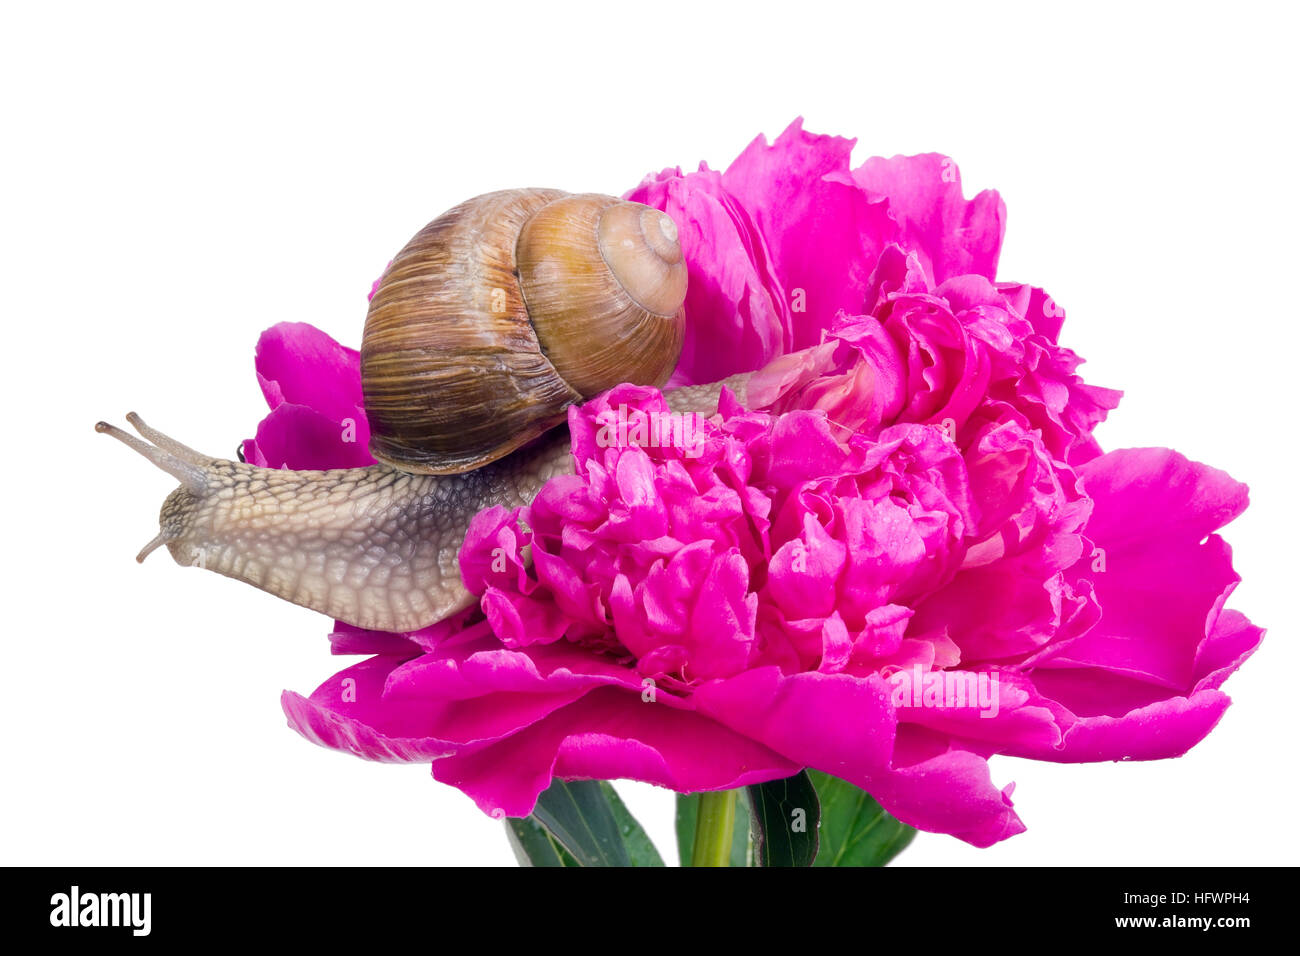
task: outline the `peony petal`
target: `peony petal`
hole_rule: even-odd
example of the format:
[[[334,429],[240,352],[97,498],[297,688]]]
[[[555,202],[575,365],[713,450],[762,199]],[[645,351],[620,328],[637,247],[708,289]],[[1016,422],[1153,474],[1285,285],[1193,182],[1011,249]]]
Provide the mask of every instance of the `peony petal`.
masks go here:
[[[1130,543],[1153,538],[1171,542],[1195,543],[1242,514],[1248,503],[1248,487],[1232,479],[1226,472],[1191,461],[1169,448],[1140,448],[1114,451],[1083,466],[1079,472],[1087,492],[1097,504],[1086,531],[1091,539],[1109,550],[1117,550]]]
[[[509,736],[532,725],[596,688],[613,685],[641,693],[641,677],[634,671],[611,664],[571,647],[532,649],[529,654],[501,649],[490,636],[406,661],[391,657],[374,657],[334,675],[307,698],[286,691],[281,700],[291,727],[313,742],[369,759],[383,761],[423,760],[477,747]],[[666,692],[658,699],[663,710],[681,709],[683,702]]]
[[[282,707],[291,727],[311,742],[368,759],[380,761],[422,761],[447,753],[451,749],[447,742],[433,739],[427,733],[433,713],[440,705],[436,700],[410,701],[400,707],[384,698],[383,687],[388,675],[400,662],[398,658],[374,657],[336,674],[318,688],[309,699],[288,691],[282,694]]]
[[[959,170],[952,160],[936,153],[913,156],[873,157],[853,171],[853,179],[871,195],[887,198],[889,212],[901,227],[901,245],[917,254],[934,286],[951,277],[971,273],[994,280],[1005,227],[1006,209],[998,193],[988,189],[967,202],[963,197]]]
[[[854,140],[809,134],[802,129],[802,119],[797,119],[769,146],[760,134],[721,176],[724,188],[744,205],[765,237],[777,277],[789,300],[792,331],[790,350],[816,345],[839,311],[857,314],[864,310],[869,279],[879,252],[894,238],[896,228],[880,198],[868,196],[854,180],[848,163]]]
[[[900,704],[897,711],[899,721],[918,725],[955,737],[1001,748],[1008,745],[1015,747],[1030,745],[1040,749],[1059,747],[1062,737],[1057,711],[1041,698],[1028,678],[1014,672],[995,669],[983,672],[953,670],[925,672],[917,666],[912,672],[900,671],[890,679],[896,688],[894,701]]]
[[[363,405],[359,353],[338,343],[324,332],[306,323],[282,322],[264,331],[257,343],[255,365],[268,402],[272,408],[284,401],[308,407],[337,422],[356,416]]]
[[[1136,449],[1106,454],[1081,468],[1084,487],[1094,499],[1094,511],[1086,530],[1097,548],[1076,570],[1091,579],[1103,611],[1100,624],[1042,664],[1046,667],[1092,666],[1146,680],[1182,693],[1191,689],[1196,677],[1196,658],[1229,593],[1239,579],[1232,568],[1230,548],[1213,531],[1239,514],[1247,504],[1247,489],[1222,472],[1193,462],[1167,449]]]
[[[751,670],[730,680],[709,682],[696,689],[696,702],[701,712],[805,766],[810,766],[861,786],[899,819],[924,829],[949,833],[981,847],[1024,830],[1006,794],[991,786],[987,762],[976,754],[945,744],[939,736],[925,736],[925,743],[947,748],[934,752],[913,742],[930,733],[916,728],[899,729],[897,741],[889,687],[876,677],[861,679],[842,674],[803,673],[784,677],[774,666]]]
[[[1264,629],[1253,625],[1240,611],[1226,610],[1220,614],[1213,630],[1198,649],[1194,666],[1194,675],[1198,681],[1192,690],[1216,689],[1257,649],[1264,635]]]
[[[754,741],[695,713],[662,707],[637,695],[607,687],[592,692],[515,735],[481,749],[437,760],[433,764],[434,779],[459,787],[486,812],[495,815],[524,816],[532,812],[538,795],[556,778],[634,779],[683,792],[732,788],[791,775],[800,768]]]
[[[773,600],[789,618],[826,617],[834,611],[836,600],[836,585],[845,564],[847,549],[845,545],[831,537],[812,514],[805,514],[803,535],[783,545],[773,556],[768,569],[768,584]]]
[[[368,449],[368,434],[350,426],[343,425],[306,406],[284,402],[274,408],[259,424],[255,441],[257,452],[264,467],[298,469],[323,469],[363,467],[376,463]]]
[[[927,730],[910,725],[899,727],[896,749],[895,768],[869,791],[886,810],[903,822],[923,830],[950,834],[977,847],[986,847],[1024,831],[1025,827],[1013,808],[1011,797],[1013,785],[1000,790],[993,785],[989,765],[985,758]]]
[[[1119,717],[1104,715],[1082,717],[1069,726],[1058,748],[1040,748],[1027,741],[1004,751],[1016,755],[1057,762],[1088,762],[1108,760],[1153,760],[1180,756],[1204,738],[1218,722],[1231,700],[1226,695],[1216,690],[1197,691],[1189,697],[1175,697],[1132,710]]]

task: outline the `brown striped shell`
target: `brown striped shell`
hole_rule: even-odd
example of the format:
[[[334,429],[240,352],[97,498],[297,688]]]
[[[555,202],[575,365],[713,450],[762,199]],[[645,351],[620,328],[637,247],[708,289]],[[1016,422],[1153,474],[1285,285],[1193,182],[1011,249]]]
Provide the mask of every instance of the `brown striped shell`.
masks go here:
[[[395,256],[371,301],[361,348],[362,383],[374,457],[409,472],[441,474],[469,471],[499,458],[565,420],[567,407],[623,382],[661,386],[676,366],[682,344],[686,270],[672,219],[655,209],[608,196],[537,189],[493,192],[462,203],[427,225]]]

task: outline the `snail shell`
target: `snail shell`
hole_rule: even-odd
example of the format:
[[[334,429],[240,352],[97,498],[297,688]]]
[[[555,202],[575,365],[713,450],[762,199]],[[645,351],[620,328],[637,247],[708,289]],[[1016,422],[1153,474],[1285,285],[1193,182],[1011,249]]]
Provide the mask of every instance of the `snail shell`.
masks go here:
[[[411,473],[446,474],[472,470],[499,458],[565,420],[567,407],[623,382],[661,386],[676,367],[682,345],[687,272],[672,219],[655,209],[607,196],[536,189],[493,192],[462,203],[427,225],[395,256],[371,300],[361,351],[362,384],[374,458]]]

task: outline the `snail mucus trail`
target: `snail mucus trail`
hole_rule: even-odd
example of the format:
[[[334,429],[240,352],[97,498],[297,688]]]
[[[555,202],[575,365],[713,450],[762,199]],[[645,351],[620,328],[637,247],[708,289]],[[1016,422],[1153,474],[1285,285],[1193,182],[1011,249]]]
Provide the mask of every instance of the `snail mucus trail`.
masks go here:
[[[460,580],[458,554],[471,518],[484,507],[527,505],[548,479],[573,471],[565,409],[623,382],[661,386],[673,371],[681,351],[686,272],[672,219],[655,209],[605,196],[532,189],[487,194],[457,206],[422,229],[392,261],[371,301],[361,348],[362,385],[376,466],[325,471],[272,469],[205,455],[151,428],[132,412],[126,418],[141,437],[100,421],[95,428],[120,440],[181,482],[162,504],[159,534],[137,555],[137,561],[164,545],[178,564],[205,568],[359,627],[403,633],[427,626],[475,603]],[[713,415],[724,383],[745,402],[746,375],[717,383],[666,390],[665,397],[673,412]]]

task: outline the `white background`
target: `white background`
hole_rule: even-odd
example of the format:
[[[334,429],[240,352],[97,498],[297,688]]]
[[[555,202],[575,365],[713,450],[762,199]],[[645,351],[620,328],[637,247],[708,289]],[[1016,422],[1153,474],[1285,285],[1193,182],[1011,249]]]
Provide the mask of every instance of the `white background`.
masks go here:
[[[1100,435],[1105,446],[1169,445],[1250,483],[1253,507],[1226,532],[1244,580],[1232,603],[1272,630],[1259,653],[1225,686],[1236,701],[1211,737],[1184,759],[1146,764],[1052,765],[996,758],[995,780],[1010,782],[1028,832],[983,852],[947,837],[921,834],[903,864],[1205,864],[1294,862],[1296,854],[1296,490],[1297,220],[1295,14],[1282,4],[1206,6],[1087,3],[1062,13],[1043,5],[677,4],[662,1],[623,9],[463,4],[456,10],[375,4],[347,13],[322,5],[137,6],[5,5],[0,35],[3,328],[3,649],[0,862],[54,864],[511,864],[501,827],[419,766],[375,765],[311,746],[285,727],[278,700],[282,687],[306,693],[350,660],[327,655],[328,620],[231,581],[174,565],[162,551],[140,568],[131,557],[155,532],[157,505],[175,483],[91,428],[133,409],[190,444],[228,456],[266,411],[251,368],[257,333],[278,320],[306,320],[357,346],[371,281],[415,229],[453,203],[487,190],[527,184],[619,193],[663,165],[726,164],[760,131],[772,138],[800,113],[811,131],[859,137],[856,157],[939,150],[959,161],[967,193],[998,187],[1010,210],[1000,277],[1042,284],[1070,313],[1062,339],[1088,359],[1087,380],[1128,392]],[[671,855],[671,794],[624,784],[634,809]]]

